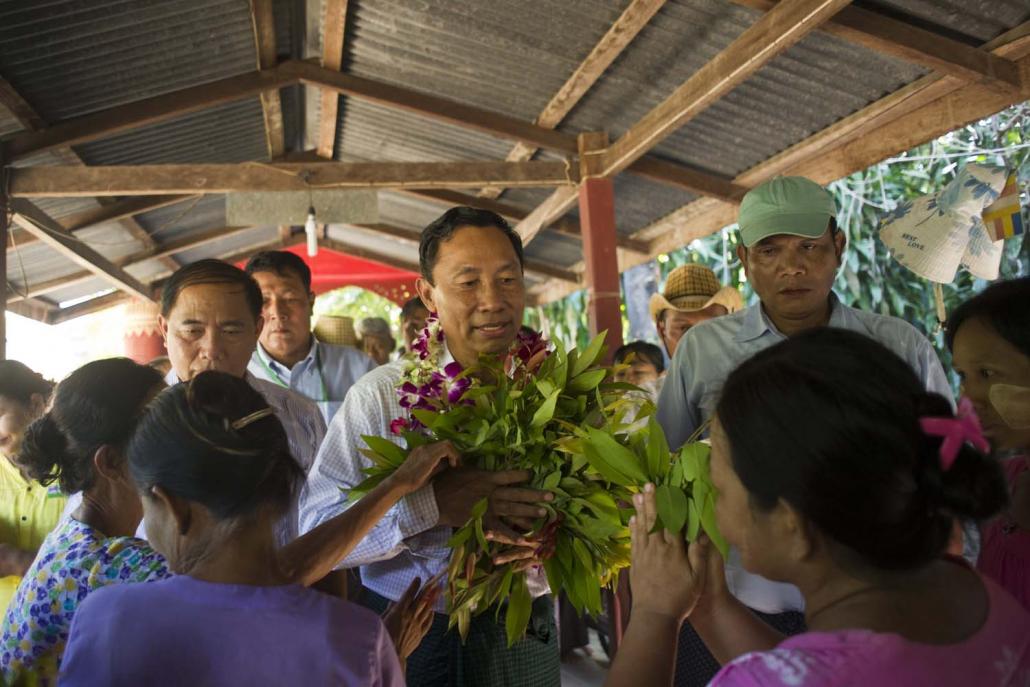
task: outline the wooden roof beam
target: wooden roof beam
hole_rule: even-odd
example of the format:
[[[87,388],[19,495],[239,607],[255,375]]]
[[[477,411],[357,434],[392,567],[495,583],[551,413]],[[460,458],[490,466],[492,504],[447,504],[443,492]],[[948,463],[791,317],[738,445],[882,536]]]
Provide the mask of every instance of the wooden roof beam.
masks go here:
[[[664,101],[652,110],[604,151],[602,166],[606,177],[624,170],[668,136],[694,118],[846,6],[849,0],[782,0],[694,74]]]
[[[274,68],[278,63],[276,43],[276,31],[272,0],[250,0],[251,21],[255,39],[256,55],[256,66],[258,70]],[[260,92],[260,97],[265,127],[266,143],[270,159],[276,159],[283,155],[285,148],[284,130],[281,95],[277,89]]]
[[[147,212],[197,198],[194,196],[173,195],[175,196],[143,196],[130,198],[70,215],[57,220],[68,232],[73,233],[107,222],[125,219]],[[19,249],[38,240],[35,236],[21,229],[12,232],[12,240]],[[15,247],[8,244],[8,252]]]
[[[427,189],[450,188],[474,188],[501,184],[512,187],[546,187],[576,184],[579,171],[560,162],[550,162],[338,163],[265,163],[72,167],[68,166],[12,168],[9,172],[9,193],[12,198],[97,196],[123,196],[169,194],[218,194],[239,191],[306,191],[312,188],[406,188]]]
[[[845,8],[821,27],[822,31],[876,52],[894,57],[966,81],[981,81],[993,82],[1006,89],[1019,89],[1023,86],[1020,71],[1013,61],[872,10],[852,6]],[[769,11],[777,5],[778,0],[731,0],[737,4],[762,11]]]
[[[663,6],[667,0],[632,0],[623,12],[568,79],[545,106],[535,121],[538,126],[554,129],[581,100],[616,59]],[[514,146],[507,156],[508,161],[531,160],[539,148],[519,142]],[[497,198],[505,189],[493,188],[481,191],[479,195],[488,198]]]
[[[84,243],[77,240],[59,224],[28,200],[11,198],[10,205],[13,220],[52,248],[106,280],[119,289],[142,299],[153,300],[153,296],[147,287]]]
[[[124,269],[133,267],[148,261],[165,257],[197,248],[253,229],[253,227],[226,227],[206,231],[192,236],[183,237],[136,253],[113,263]],[[8,295],[8,303],[19,301],[25,295],[32,297],[41,295],[85,282],[96,277],[94,273],[85,271],[48,281],[29,285],[19,293]],[[174,269],[170,263],[167,267]]]
[[[29,131],[15,135],[6,142],[6,153],[10,159],[16,160],[38,152],[90,141],[131,129],[159,122],[214,106],[256,95],[297,83],[298,79],[295,69],[287,63],[277,67],[232,77],[119,106],[57,123],[39,131]]]
[[[345,34],[345,27],[348,4],[347,0],[325,0],[323,18],[322,57],[321,64],[323,68],[339,72],[342,68],[343,49]],[[339,103],[339,94],[330,90],[323,89],[321,94],[319,128],[317,154],[324,158],[333,159],[338,125]]]

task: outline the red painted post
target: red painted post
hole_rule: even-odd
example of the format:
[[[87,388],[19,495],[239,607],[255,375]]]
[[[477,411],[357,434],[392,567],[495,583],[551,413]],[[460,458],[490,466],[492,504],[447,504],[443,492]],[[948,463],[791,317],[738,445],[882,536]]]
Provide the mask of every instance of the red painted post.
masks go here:
[[[620,278],[617,255],[613,181],[609,178],[601,178],[594,175],[597,157],[590,154],[607,147],[607,134],[591,132],[579,135],[582,182],[579,191],[579,208],[588,300],[588,320],[592,336],[606,329],[609,354],[622,345],[622,331]]]

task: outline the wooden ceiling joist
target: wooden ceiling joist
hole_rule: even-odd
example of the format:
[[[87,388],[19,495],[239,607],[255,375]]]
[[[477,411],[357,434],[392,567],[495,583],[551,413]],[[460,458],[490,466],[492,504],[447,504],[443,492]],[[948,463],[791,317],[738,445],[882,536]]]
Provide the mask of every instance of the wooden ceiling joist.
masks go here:
[[[579,277],[575,272],[558,266],[527,258],[524,262],[524,268],[527,273],[540,277],[557,279],[575,284],[579,283]],[[374,224],[357,224],[352,226],[390,237],[408,245],[418,247],[420,240],[420,233],[418,232],[386,224],[378,223]]]
[[[931,74],[875,102],[738,176],[734,181],[745,186],[753,186],[778,175],[803,175],[823,184],[855,172],[948,132],[964,123],[986,117],[1030,96],[1027,88],[1020,93],[999,90],[991,83],[969,83],[952,76]],[[692,202],[634,233],[635,237],[650,241],[651,250],[647,256],[624,255],[619,268],[624,270],[703,237],[735,221],[737,212],[735,206],[709,198],[703,198]],[[987,43],[983,49],[1013,61],[1022,70],[1030,70],[1030,21]],[[574,290],[564,283],[554,280],[532,291],[533,302],[544,303],[566,296]]]
[[[579,170],[560,162],[336,163],[266,163],[73,167],[68,166],[16,168],[9,170],[9,193],[12,198],[152,195],[159,194],[217,194],[241,191],[307,191],[313,189],[393,189],[475,188],[496,185],[512,187],[549,187],[576,184]]]
[[[224,227],[203,232],[171,241],[136,253],[114,262],[117,266],[126,269],[139,265],[147,261],[171,256],[175,254],[195,249],[203,246],[253,229],[253,227]],[[93,272],[86,271],[45,282],[30,284],[19,293],[8,295],[8,303],[19,301],[25,295],[31,297],[41,295],[89,281],[96,276]]]
[[[252,26],[254,31],[257,60],[256,65],[259,70],[274,68],[278,62],[274,13],[272,0],[250,0]],[[265,127],[266,143],[270,159],[276,159],[283,155],[285,148],[285,142],[281,95],[278,89],[260,92],[260,96]]]
[[[6,143],[6,153],[10,159],[16,160],[38,152],[89,141],[226,103],[278,89],[297,82],[295,71],[288,67],[282,65],[273,68],[236,76],[127,104],[60,122],[39,131],[30,131],[13,136]]]
[[[29,201],[11,198],[10,205],[12,220],[52,248],[101,277],[117,288],[136,297],[153,301],[152,295],[147,287],[84,243],[77,240],[58,223]]]
[[[603,157],[604,176],[611,176],[624,170],[672,133],[697,116],[772,60],[792,46],[848,4],[849,0],[782,0],[694,74],[664,101],[652,110],[605,150]]]
[[[997,83],[1007,89],[1023,87],[1020,71],[1013,61],[878,12],[852,6],[845,8],[822,26],[820,30],[857,45],[967,81],[984,80]],[[771,10],[779,0],[732,0],[738,4],[763,11]]]
[[[494,212],[510,220],[518,221],[525,217],[528,213],[520,208],[489,198],[481,196],[474,196],[457,191],[441,190],[415,190],[411,191],[402,191],[403,194],[433,202],[445,207],[460,206],[469,206]]]
[[[143,196],[131,198],[66,216],[57,221],[68,231],[72,233],[107,222],[125,219],[140,214],[197,198],[195,196],[173,195],[175,196]],[[23,230],[18,229],[12,232],[12,241],[19,249],[38,240],[35,236]],[[8,244],[8,251],[12,250],[15,246]]]
[[[608,68],[663,6],[667,0],[633,0],[562,86],[545,106],[535,121],[538,126],[554,129],[582,99]],[[505,158],[510,161],[530,160],[540,148],[519,142],[513,148]],[[504,189],[495,189],[482,190],[480,196],[496,199]]]
[[[342,64],[346,17],[348,4],[347,0],[325,0],[322,22],[323,31],[322,42],[322,67],[337,72],[341,70]],[[322,158],[333,159],[338,125],[339,103],[339,94],[330,90],[323,90],[321,94],[319,128],[317,154]]]
[[[46,123],[35,110],[16,90],[8,81],[0,77],[0,104],[7,108],[25,129],[32,131],[37,131],[46,127]],[[9,151],[5,154],[10,156]]]

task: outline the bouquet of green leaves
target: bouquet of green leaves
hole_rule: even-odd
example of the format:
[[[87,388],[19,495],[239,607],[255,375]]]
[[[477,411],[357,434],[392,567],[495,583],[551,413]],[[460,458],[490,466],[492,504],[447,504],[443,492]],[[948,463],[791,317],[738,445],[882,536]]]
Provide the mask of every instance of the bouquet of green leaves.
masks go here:
[[[640,397],[635,386],[606,382],[612,370],[598,364],[605,354],[603,333],[582,350],[565,351],[557,341],[552,351],[539,336],[520,335],[507,358],[482,359],[476,368],[464,370],[458,363],[438,367],[443,338],[438,322],[432,319],[415,348],[416,356],[397,391],[411,416],[396,419],[390,428],[404,439],[404,448],[382,437],[367,436],[364,454],[372,460],[367,479],[350,493],[357,498],[394,471],[417,445],[448,439],[463,456],[465,465],[487,470],[529,469],[533,476],[530,487],[553,492],[554,500],[544,505],[549,514],[536,522],[533,536],[553,594],[563,590],[579,612],[601,612],[601,588],[629,563],[629,520],[633,495],[648,482],[656,484],[659,524],[673,531],[684,530],[691,541],[703,529],[721,550],[725,548],[714,524],[714,492],[708,477],[708,445],[689,442],[680,452],[672,453],[653,415],[654,405]],[[499,614],[506,599],[506,629],[509,645],[523,636],[530,617],[531,599],[525,577],[514,562],[498,566],[492,562],[506,546],[487,539],[484,532],[485,498],[475,506],[470,520],[452,535],[447,594],[450,622],[465,638],[472,616],[495,606]]]

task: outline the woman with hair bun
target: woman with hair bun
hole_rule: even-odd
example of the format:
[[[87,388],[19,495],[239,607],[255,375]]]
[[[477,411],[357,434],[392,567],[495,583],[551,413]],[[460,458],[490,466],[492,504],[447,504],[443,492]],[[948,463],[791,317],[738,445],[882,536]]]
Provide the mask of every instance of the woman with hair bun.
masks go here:
[[[56,486],[48,488],[29,478],[17,464],[17,457],[26,429],[32,421],[42,415],[54,385],[19,361],[0,361],[0,468],[0,613],[4,612],[15,592],[22,576],[30,565],[45,537],[57,524],[65,504],[65,498]]]
[[[1030,617],[1009,594],[961,560],[944,554],[955,519],[985,520],[999,512],[1006,503],[1005,482],[997,464],[985,455],[988,445],[967,401],[957,417],[944,397],[927,392],[907,364],[881,344],[855,333],[826,328],[802,333],[755,355],[727,377],[713,422],[711,476],[719,494],[715,513],[723,537],[740,551],[744,567],[767,578],[796,585],[805,598],[807,633],[786,639],[761,622],[727,592],[721,559],[705,539],[685,546],[682,535],[651,531],[657,515],[653,486],[635,497],[631,580],[635,603],[630,626],[609,676],[608,686],[671,684],[678,626],[687,618],[723,666],[711,686],[952,685],[1024,685],[1030,681]]]
[[[158,371],[120,357],[92,362],[75,371],[57,387],[51,410],[29,427],[18,461],[35,478],[46,484],[58,481],[65,493],[83,492],[82,504],[47,537],[7,612],[0,639],[0,684],[18,684],[34,678],[41,685],[51,684],[57,679],[72,621],[83,601],[104,587],[165,580],[175,572],[191,570],[184,560],[206,561],[208,552],[196,559],[172,551],[172,564],[147,542],[133,537],[145,510],[127,458],[131,438],[149,401],[166,387]],[[155,456],[175,456],[186,446],[211,462],[198,464],[207,489],[234,489],[232,497],[213,510],[228,519],[212,531],[231,538],[230,549],[249,526],[279,514],[283,501],[295,487],[299,470],[287,447],[285,431],[261,399],[244,381],[212,371],[198,376],[199,382],[174,388],[183,394],[193,387],[197,406],[185,411],[194,424],[179,420],[146,425]],[[413,454],[397,472],[350,509],[279,550],[248,573],[309,585],[325,576],[398,499],[423,485],[444,462],[458,460],[452,447],[443,445]],[[403,616],[402,631],[422,637],[410,627],[427,628],[432,613],[419,607]],[[212,471],[232,465],[232,473],[218,473],[217,479],[232,479],[232,484],[210,485]],[[253,407],[250,421],[241,422],[236,406],[244,402]],[[197,461],[186,458],[183,465],[198,466]],[[127,627],[136,628],[141,624],[131,620]]]
[[[190,382],[167,389],[149,406],[128,447],[129,469],[141,494],[150,543],[166,558],[175,576],[153,584],[112,586],[95,592],[81,604],[73,622],[62,669],[61,685],[215,684],[220,685],[404,685],[404,680],[395,650],[379,616],[367,609],[297,585],[280,567],[272,528],[291,503],[304,475],[289,453],[286,434],[263,398],[244,381],[225,373],[203,372]]]

